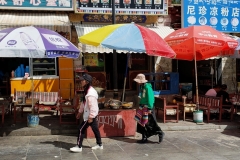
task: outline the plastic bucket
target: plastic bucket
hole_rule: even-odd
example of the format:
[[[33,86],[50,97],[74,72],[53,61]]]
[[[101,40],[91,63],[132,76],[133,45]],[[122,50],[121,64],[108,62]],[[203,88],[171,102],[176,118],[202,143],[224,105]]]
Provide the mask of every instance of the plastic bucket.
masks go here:
[[[203,111],[199,110],[197,111],[193,111],[193,121],[196,123],[202,123],[203,121]]]
[[[39,124],[39,115],[29,114],[27,116],[27,126],[30,127],[37,127]]]

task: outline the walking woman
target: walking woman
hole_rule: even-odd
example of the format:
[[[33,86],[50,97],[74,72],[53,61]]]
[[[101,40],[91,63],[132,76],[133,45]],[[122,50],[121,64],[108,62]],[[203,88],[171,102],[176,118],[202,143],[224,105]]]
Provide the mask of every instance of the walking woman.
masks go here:
[[[99,130],[98,125],[97,117],[99,109],[98,106],[98,100],[97,102],[98,96],[97,91],[91,86],[92,78],[89,74],[84,74],[81,78],[80,76],[81,84],[84,89],[84,94],[82,103],[81,103],[79,111],[76,117],[78,120],[80,117],[81,113],[83,113],[83,121],[80,125],[79,127],[79,131],[77,141],[77,146],[71,148],[69,149],[73,152],[81,152],[82,150],[82,145],[83,139],[85,136],[86,129],[87,129],[90,125],[95,136],[97,145],[91,148],[94,149],[103,149],[103,147]]]
[[[146,79],[144,74],[138,74],[134,80],[136,82],[140,85],[140,98],[139,109],[138,109],[136,114],[135,119],[138,123],[137,124],[137,132],[141,133],[142,135],[142,139],[137,142],[141,143],[145,143],[149,140],[146,139],[150,137],[153,135],[158,135],[159,137],[159,143],[162,142],[163,138],[165,134],[164,133],[158,125],[157,122],[155,114],[154,103],[154,93],[152,87],[152,86]]]

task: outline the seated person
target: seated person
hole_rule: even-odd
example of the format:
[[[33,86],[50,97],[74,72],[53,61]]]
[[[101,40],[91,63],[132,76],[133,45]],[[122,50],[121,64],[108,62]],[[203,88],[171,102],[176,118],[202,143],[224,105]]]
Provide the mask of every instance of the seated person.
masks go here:
[[[227,85],[226,84],[222,84],[221,89],[217,94],[217,97],[221,97],[222,95],[223,99],[223,104],[227,105],[231,105],[232,104],[229,99],[229,95],[227,91],[226,92],[227,88]]]
[[[211,96],[216,97],[218,92],[221,90],[221,86],[219,85],[214,86],[212,89],[210,89],[208,90],[205,95],[207,96]]]
[[[224,105],[230,105],[232,104],[229,99],[229,95],[227,91],[226,92],[227,88],[227,86],[228,85],[224,84],[221,86],[221,90],[217,93],[217,97],[221,97],[222,95],[223,99],[223,103],[222,101],[223,104],[222,109],[223,107],[222,112],[222,117],[225,118],[230,118],[230,111],[229,107],[225,106],[224,108]]]

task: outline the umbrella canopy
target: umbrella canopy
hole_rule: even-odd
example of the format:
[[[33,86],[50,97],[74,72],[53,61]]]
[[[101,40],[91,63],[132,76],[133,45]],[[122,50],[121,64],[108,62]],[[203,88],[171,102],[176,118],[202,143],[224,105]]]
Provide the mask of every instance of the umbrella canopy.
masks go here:
[[[101,45],[108,48],[118,50],[123,50],[142,53],[147,53],[148,55],[157,56],[161,56],[171,58],[175,57],[175,53],[169,46],[158,34],[151,30],[145,27],[138,25],[134,23],[130,23],[128,24],[120,24],[108,25],[98,29],[85,35],[80,37],[79,39],[81,43],[90,45],[97,46]]]
[[[187,60],[193,60],[196,52],[196,60],[204,60],[204,59],[219,55],[220,51],[225,50],[233,49],[237,47],[238,43],[238,42],[229,36],[225,34],[220,32],[209,26],[190,26],[192,27],[182,28],[170,34],[164,39],[172,48],[176,53],[176,59]]]
[[[47,58],[52,58],[64,56],[65,57],[76,58],[78,57],[80,52],[79,49],[70,42],[65,38],[56,32],[47,29],[30,26],[25,27],[13,28],[5,29],[0,31],[0,57],[21,57],[40,58],[49,57]]]

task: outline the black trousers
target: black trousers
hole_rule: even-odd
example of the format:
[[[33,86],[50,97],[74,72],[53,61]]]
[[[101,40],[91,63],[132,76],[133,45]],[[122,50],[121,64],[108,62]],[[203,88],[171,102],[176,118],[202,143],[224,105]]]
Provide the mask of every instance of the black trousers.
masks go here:
[[[91,126],[91,127],[96,139],[96,143],[101,146],[102,144],[100,132],[98,126],[98,122],[97,118],[93,118],[93,122],[89,123],[87,122],[89,121],[84,121],[80,124],[79,129],[77,141],[77,145],[80,147],[82,147],[83,138],[85,137],[85,134],[88,127]]]
[[[148,138],[154,135],[159,135],[160,137],[164,134],[163,133],[160,127],[158,126],[157,121],[155,114],[155,110],[153,107],[152,114],[149,114],[148,117],[148,123],[144,126],[146,127],[144,127],[139,124],[137,124],[137,132],[141,134],[142,134],[143,139],[144,138]]]

